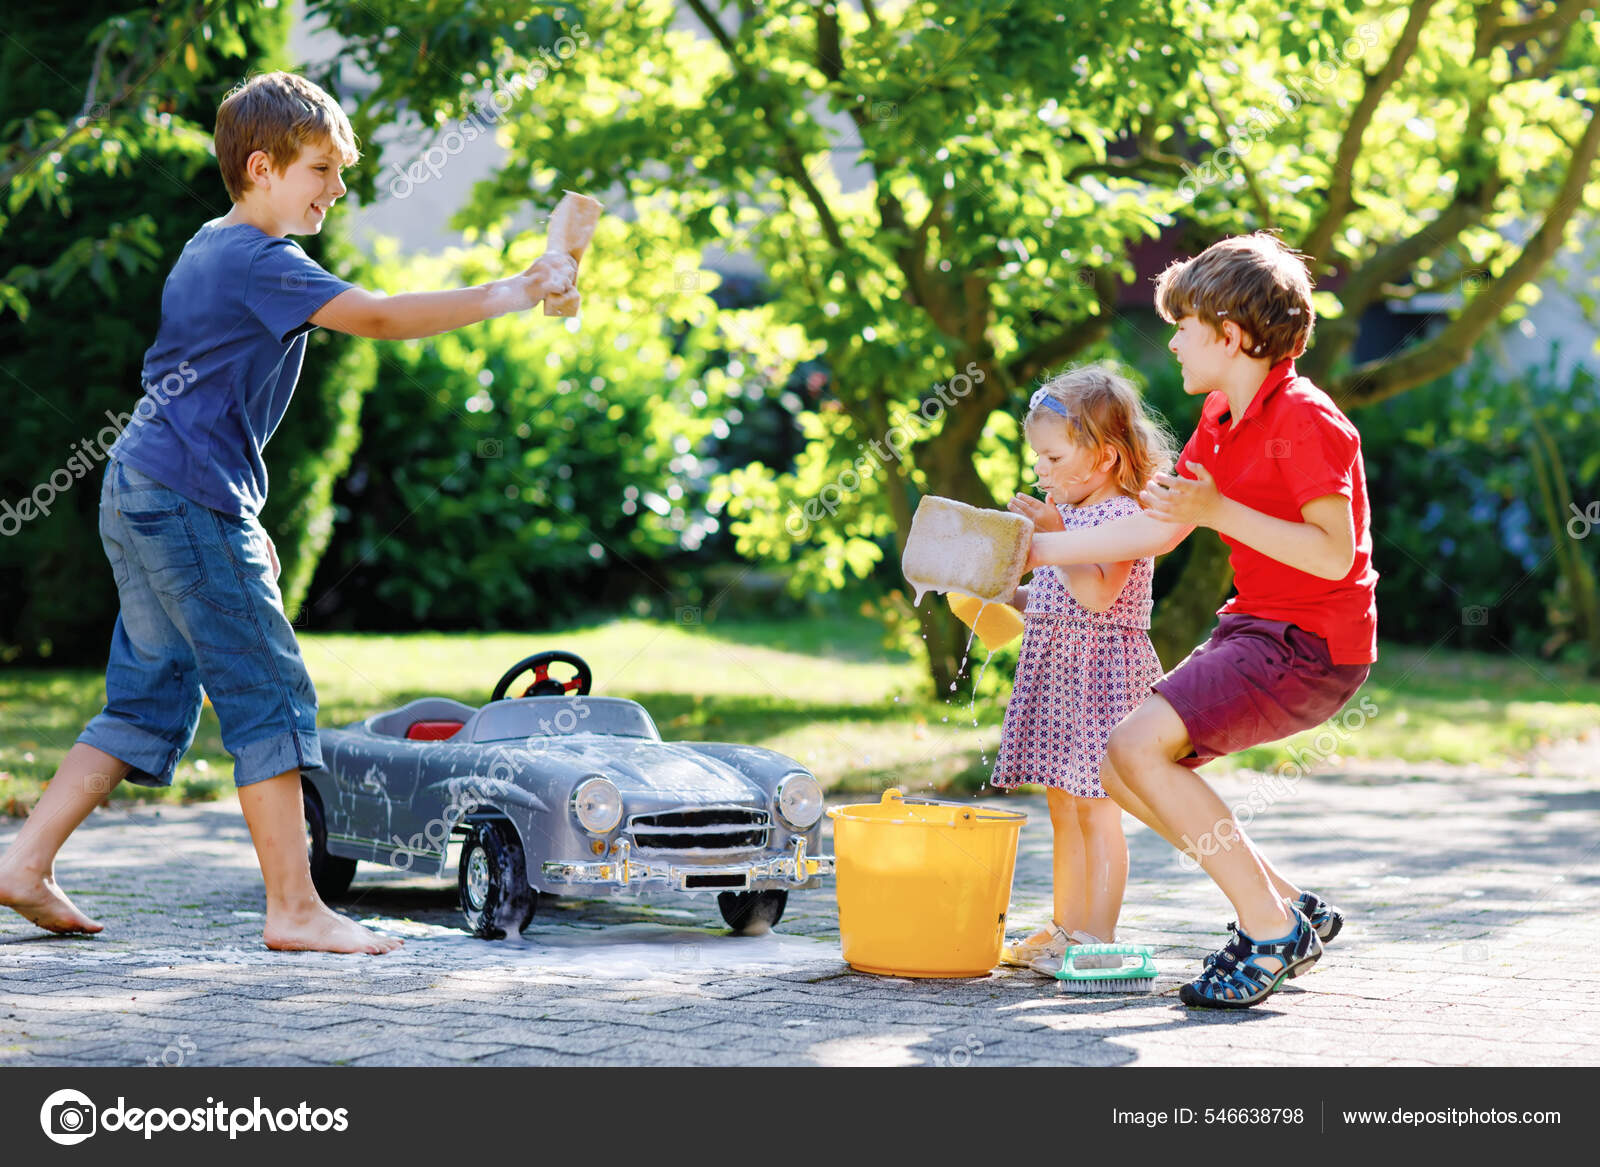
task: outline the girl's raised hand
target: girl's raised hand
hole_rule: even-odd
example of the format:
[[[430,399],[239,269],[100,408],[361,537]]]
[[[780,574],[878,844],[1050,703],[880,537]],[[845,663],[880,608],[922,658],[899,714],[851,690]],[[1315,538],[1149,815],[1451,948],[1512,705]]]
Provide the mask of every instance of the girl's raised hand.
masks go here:
[[[1043,532],[1064,530],[1064,522],[1053,500],[1049,496],[1043,501],[1030,494],[1017,493],[1007,506],[1008,510],[1028,518],[1033,522],[1036,532]]]

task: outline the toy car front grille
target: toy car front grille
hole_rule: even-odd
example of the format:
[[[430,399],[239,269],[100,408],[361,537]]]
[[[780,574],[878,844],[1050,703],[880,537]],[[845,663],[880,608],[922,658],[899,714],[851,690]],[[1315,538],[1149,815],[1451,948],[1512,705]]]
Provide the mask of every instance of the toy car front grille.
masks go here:
[[[748,808],[724,807],[686,809],[633,816],[629,829],[636,847],[660,850],[727,850],[766,847],[772,828],[769,812]]]

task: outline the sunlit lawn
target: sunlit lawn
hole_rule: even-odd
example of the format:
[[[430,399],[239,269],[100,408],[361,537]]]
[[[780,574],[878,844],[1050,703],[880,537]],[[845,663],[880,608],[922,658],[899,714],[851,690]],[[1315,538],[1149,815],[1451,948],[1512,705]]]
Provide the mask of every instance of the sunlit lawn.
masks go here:
[[[340,725],[422,695],[439,694],[482,703],[505,667],[532,652],[559,647],[581,654],[593,667],[596,693],[631,697],[645,704],[668,739],[727,740],[768,746],[799,759],[835,791],[874,791],[894,783],[914,789],[977,789],[993,763],[1008,685],[998,669],[984,676],[975,710],[963,698],[948,704],[929,699],[924,673],[909,657],[883,649],[877,624],[859,618],[690,625],[624,620],[560,632],[378,635],[305,634],[300,641],[322,702],[322,725]],[[1343,717],[1343,732],[1331,737],[1313,732],[1215,764],[1263,769],[1308,758],[1319,768],[1352,758],[1477,763],[1516,770],[1527,751],[1548,740],[1575,736],[1600,726],[1600,685],[1567,668],[1506,657],[1385,646],[1374,676]],[[0,812],[23,813],[103,697],[103,676],[96,671],[9,671],[0,676]],[[172,790],[156,793],[120,786],[116,796],[176,800],[212,797],[231,789],[231,764],[209,707]]]

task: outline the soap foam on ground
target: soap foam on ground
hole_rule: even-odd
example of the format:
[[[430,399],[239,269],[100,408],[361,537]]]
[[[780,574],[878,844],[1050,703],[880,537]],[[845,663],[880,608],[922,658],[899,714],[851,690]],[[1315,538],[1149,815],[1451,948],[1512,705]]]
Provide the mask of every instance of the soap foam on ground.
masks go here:
[[[799,968],[803,966],[843,966],[839,943],[770,931],[763,935],[734,936],[719,928],[694,928],[646,922],[587,927],[560,924],[541,927],[537,921],[518,939],[488,941],[474,938],[461,929],[390,917],[370,917],[359,922],[377,932],[404,938],[404,947],[378,958],[309,952],[273,952],[261,947],[233,945],[210,948],[169,947],[145,949],[115,948],[95,943],[8,947],[6,963],[59,963],[79,968],[89,965],[158,965],[167,970],[186,965],[207,968],[272,966],[285,971],[307,965],[349,969],[352,960],[360,960],[363,976],[414,975],[421,969],[497,970],[606,979],[633,979],[666,976],[705,980],[728,972]]]

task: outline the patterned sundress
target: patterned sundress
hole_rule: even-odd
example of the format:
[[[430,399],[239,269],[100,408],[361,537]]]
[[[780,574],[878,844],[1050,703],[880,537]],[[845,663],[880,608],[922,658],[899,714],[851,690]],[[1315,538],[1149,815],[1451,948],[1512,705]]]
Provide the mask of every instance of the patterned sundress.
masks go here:
[[[1013,692],[1005,714],[1001,745],[990,783],[1003,788],[1034,782],[1084,797],[1106,797],[1098,777],[1109,736],[1116,724],[1143,701],[1163,672],[1148,635],[1152,605],[1153,557],[1136,561],[1122,592],[1106,612],[1092,612],[1073,599],[1056,568],[1040,568],[1031,578],[1024,618],[1025,627]],[[1140,512],[1135,499],[1121,494],[1085,507],[1059,506],[1067,531],[1087,528]]]

